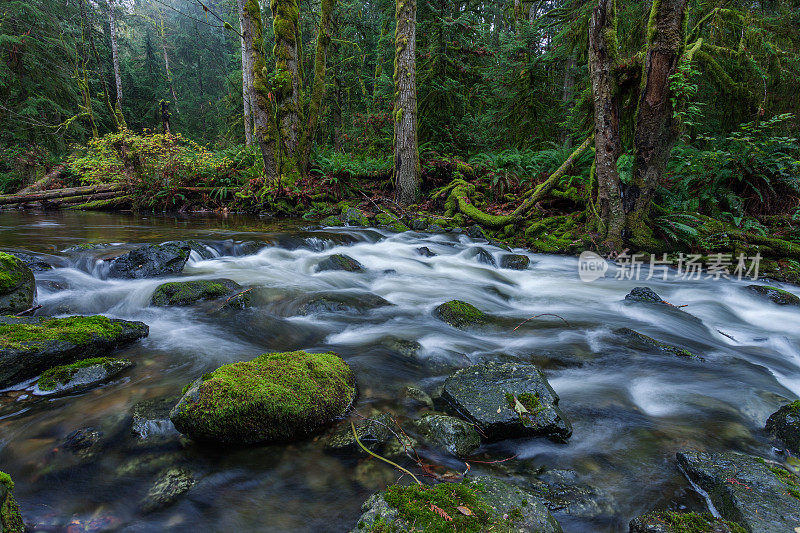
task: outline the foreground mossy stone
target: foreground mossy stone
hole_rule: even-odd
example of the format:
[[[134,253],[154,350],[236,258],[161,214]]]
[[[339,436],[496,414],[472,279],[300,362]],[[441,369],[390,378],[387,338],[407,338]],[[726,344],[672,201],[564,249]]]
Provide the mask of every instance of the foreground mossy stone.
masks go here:
[[[433,315],[440,320],[456,328],[462,328],[481,325],[486,323],[487,319],[487,315],[471,304],[460,300],[453,300],[442,304],[435,308]]]
[[[472,454],[480,445],[480,436],[472,424],[458,418],[438,413],[425,414],[413,423],[414,428],[421,436],[425,443],[440,448],[457,457],[466,457]]]
[[[182,272],[191,252],[191,246],[182,242],[179,243],[149,244],[131,251],[113,260],[110,265],[109,276],[113,278],[138,279],[149,278],[178,274]]]
[[[530,257],[520,254],[504,254],[500,260],[500,267],[502,268],[514,270],[524,270],[528,268],[530,264]]]
[[[364,272],[365,270],[363,266],[356,260],[344,254],[333,254],[317,264],[316,272],[331,271]]]
[[[53,266],[42,258],[35,254],[16,251],[8,251],[7,253],[19,259],[34,272],[42,272],[52,270]]]
[[[770,533],[792,532],[800,523],[800,478],[775,463],[769,463],[763,459],[735,452],[709,453],[687,451],[677,453],[678,463],[690,480],[706,491],[715,507],[724,519],[740,524],[747,532]]]
[[[668,511],[650,513],[634,519],[630,522],[629,529],[630,533],[748,533],[740,524],[721,519],[706,513],[702,514],[693,512],[689,513],[681,513]]]
[[[16,314],[31,308],[36,294],[34,275],[30,268],[20,259],[4,252],[0,252],[0,314]]]
[[[775,287],[764,285],[750,285],[745,288],[750,292],[764,296],[774,303],[780,305],[785,305],[800,306],[800,297],[788,291]]]
[[[768,417],[765,428],[765,430],[775,437],[781,440],[792,453],[800,455],[800,399],[783,406],[777,411]]]
[[[542,373],[536,366],[529,364],[491,362],[462,369],[446,379],[441,397],[455,414],[473,422],[486,440],[495,441],[509,438],[545,436],[557,442],[565,442],[572,435],[572,427],[558,407],[559,397],[553,390]]]
[[[500,533],[523,532],[558,533],[563,530],[545,506],[530,493],[519,487],[488,477],[479,477],[474,480],[457,483],[442,483],[430,486],[413,485],[409,486],[394,485],[368,499],[362,508],[363,513],[352,533],[420,532],[431,533],[481,533],[489,531]]]
[[[679,357],[701,359],[701,358],[688,350],[662,342],[643,334],[629,328],[621,328],[614,330],[614,333],[621,336],[628,337],[666,353],[670,353]]]
[[[151,298],[151,304],[155,306],[188,306],[200,301],[216,299],[231,295],[241,289],[240,284],[228,279],[212,279],[165,283],[157,287]]]
[[[286,442],[309,436],[330,422],[345,415],[356,396],[355,376],[346,362],[334,353],[313,354],[297,351],[292,352],[264,354],[250,361],[225,365],[190,384],[179,402],[171,411],[170,417],[177,430],[196,440],[245,445],[266,442]]]
[[[104,358],[89,358],[67,365],[58,366],[45,371],[38,380],[36,386],[36,393],[45,395],[56,394],[65,394],[88,389],[112,379],[129,368],[133,367],[134,363],[126,359]]]
[[[0,533],[24,533],[25,527],[21,515],[20,510],[13,496],[14,484],[10,476],[4,472],[0,472]]]
[[[76,316],[64,318],[35,317],[18,317],[6,316],[0,318],[0,389],[35,377],[53,367],[71,364],[83,359],[105,355],[148,335],[149,329],[145,323],[113,319],[102,316]]]
[[[176,502],[178,498],[189,491],[196,483],[194,476],[190,471],[184,468],[170,468],[160,474],[158,478],[149,490],[141,504],[142,512],[149,513],[162,509],[171,505]]]

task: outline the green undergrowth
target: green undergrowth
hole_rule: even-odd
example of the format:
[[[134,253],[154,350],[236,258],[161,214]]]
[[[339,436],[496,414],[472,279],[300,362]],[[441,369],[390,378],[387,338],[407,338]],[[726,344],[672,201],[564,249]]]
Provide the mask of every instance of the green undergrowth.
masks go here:
[[[36,324],[4,323],[0,325],[0,347],[8,349],[37,351],[44,344],[51,341],[62,341],[74,344],[82,344],[98,337],[112,339],[122,331],[122,325],[112,322],[108,317],[97,316],[42,319]]]

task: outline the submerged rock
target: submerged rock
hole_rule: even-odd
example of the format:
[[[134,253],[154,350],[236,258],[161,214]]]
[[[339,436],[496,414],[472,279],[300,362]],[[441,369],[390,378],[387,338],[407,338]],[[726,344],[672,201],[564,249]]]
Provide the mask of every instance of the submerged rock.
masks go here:
[[[265,442],[293,441],[311,435],[325,425],[346,413],[356,396],[355,376],[345,361],[333,353],[311,354],[297,350],[293,352],[264,354],[250,361],[225,365],[190,384],[179,402],[171,411],[170,418],[177,429],[195,440],[244,445]]]
[[[608,518],[615,514],[615,504],[610,495],[605,494],[590,486],[580,482],[576,473],[570,470],[552,470],[545,473],[531,483],[528,487],[554,514],[558,515],[562,514],[581,519],[594,520]]]
[[[442,414],[432,413],[423,416],[413,423],[415,430],[421,435],[423,442],[442,449],[457,457],[465,457],[471,455],[480,445],[480,437],[472,424],[458,418]]]
[[[433,531],[478,532],[488,531],[511,532],[559,533],[563,530],[544,505],[529,492],[517,486],[489,477],[479,477],[472,481],[464,481],[460,483],[443,483],[427,486],[413,485],[409,486],[393,485],[385,491],[372,495],[361,508],[363,513],[352,533],[384,531],[400,532]]]
[[[127,253],[113,260],[109,270],[109,277],[116,278],[135,279],[152,278],[162,276],[173,275],[181,273],[190,255],[191,247],[183,242],[178,243],[148,244]]]
[[[462,328],[480,325],[486,323],[488,317],[484,313],[471,304],[458,300],[453,300],[437,306],[433,313],[434,317],[456,328]]]
[[[301,298],[301,302],[297,310],[298,314],[303,316],[320,313],[356,313],[363,314],[370,310],[386,306],[393,305],[380,296],[370,293],[338,292],[325,292],[323,293],[313,293],[305,295]]]
[[[10,476],[4,472],[0,472],[0,532],[5,533],[23,533],[25,529],[19,507],[13,495],[14,484]]]
[[[629,525],[629,533],[748,533],[743,527],[736,523],[717,518],[710,514],[688,513],[681,513],[669,511],[662,511],[645,514],[632,520]]]
[[[344,254],[333,254],[317,264],[316,272],[331,271],[364,272],[365,270],[363,266],[356,260]]]
[[[412,340],[404,339],[394,336],[387,336],[380,339],[379,344],[389,350],[406,358],[416,360],[419,352],[422,348],[419,342]]]
[[[67,365],[88,357],[105,355],[121,347],[148,335],[149,329],[147,325],[141,322],[132,322],[99,316],[57,318],[41,317],[8,317],[0,317],[0,389],[35,377],[48,369],[61,365]]]
[[[0,252],[0,315],[13,315],[32,308],[36,292],[34,275],[31,269],[20,259],[4,252]]]
[[[681,357],[702,359],[701,358],[688,350],[662,342],[643,334],[629,328],[620,328],[613,331],[618,335],[632,338],[640,342],[657,349],[663,352],[672,354]]]
[[[80,457],[86,459],[93,457],[99,452],[102,447],[103,431],[97,429],[93,427],[85,427],[74,431],[66,436],[62,442],[61,447],[76,454]]]
[[[157,511],[175,503],[179,497],[186,493],[194,486],[196,482],[192,472],[184,468],[170,468],[161,474],[150,489],[141,504],[142,511],[146,513]]]
[[[394,420],[388,413],[382,413],[354,423],[358,439],[364,447],[382,456],[392,458],[404,455],[406,450],[410,450],[418,443],[403,433]],[[337,427],[326,439],[325,446],[328,451],[351,454],[362,453],[353,433],[350,423],[346,422]]]
[[[488,251],[481,247],[474,247],[471,252],[478,262],[484,264],[492,266],[497,268],[497,263],[493,256]]]
[[[150,440],[168,437],[178,434],[170,418],[170,413],[172,409],[179,401],[181,397],[168,397],[144,400],[137,403],[132,407],[131,412],[132,419],[131,424],[131,431],[139,440]]]
[[[430,395],[419,388],[414,386],[407,386],[403,391],[405,403],[416,409],[433,409],[434,403]]]
[[[507,438],[544,436],[558,442],[566,441],[572,435],[572,428],[558,407],[559,398],[550,386],[543,374],[536,366],[528,364],[490,362],[459,370],[445,381],[441,397],[453,412],[476,424],[480,433],[490,442]]]
[[[49,263],[45,261],[35,254],[15,251],[9,251],[4,253],[6,253],[19,259],[34,272],[41,272],[50,270],[54,267]]]
[[[792,453],[800,455],[800,400],[795,401],[783,406],[777,411],[769,416],[766,423],[765,429],[772,435],[783,442]]]
[[[787,305],[800,306],[800,297],[788,291],[775,287],[764,285],[749,285],[745,288],[751,292],[765,297],[774,303],[780,305]]]
[[[520,254],[504,254],[500,260],[500,267],[502,268],[514,270],[524,270],[528,268],[530,264],[530,257]]]
[[[42,395],[65,394],[86,390],[110,380],[126,370],[134,366],[134,363],[126,359],[104,358],[92,358],[82,360],[71,364],[58,366],[45,371],[37,381],[35,393]]]
[[[157,287],[151,298],[151,304],[155,306],[186,306],[191,305],[199,301],[216,299],[231,295],[241,289],[240,284],[228,279],[212,279],[165,283]]]
[[[723,518],[741,524],[748,532],[769,533],[782,533],[792,531],[800,522],[800,478],[776,464],[771,464],[760,458],[734,452],[710,453],[687,451],[677,453],[678,463],[690,479],[708,493],[712,502]]]
[[[425,257],[433,257],[437,255],[437,254],[432,251],[427,247],[422,246],[416,249],[417,253],[422,256]]]

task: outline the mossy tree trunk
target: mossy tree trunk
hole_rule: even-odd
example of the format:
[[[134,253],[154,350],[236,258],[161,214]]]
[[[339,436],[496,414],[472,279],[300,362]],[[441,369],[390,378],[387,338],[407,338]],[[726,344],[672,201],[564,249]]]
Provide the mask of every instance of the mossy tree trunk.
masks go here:
[[[242,71],[243,80],[242,85],[243,109],[243,116],[245,140],[247,146],[252,145],[253,140],[251,108],[252,78],[252,68],[248,44],[245,35],[246,31],[245,27],[244,0],[237,0],[237,5],[240,28],[240,40]],[[253,39],[251,34],[250,39]]]
[[[175,110],[179,115],[179,106],[171,69],[170,67],[166,39],[166,34],[163,16],[159,9],[159,32],[165,68],[166,77],[173,100]]]
[[[122,100],[123,96],[122,89],[122,83],[120,70],[119,57],[116,22],[115,5],[113,0],[109,0],[108,4],[109,12],[109,19],[110,39],[111,43],[113,68],[115,80],[116,96],[114,107],[114,111],[118,124],[124,128],[126,127],[124,117],[122,110]]]
[[[301,143],[301,171],[305,175],[308,170],[310,155],[319,122],[323,99],[325,94],[327,62],[327,54],[331,39],[331,29],[335,0],[322,0],[314,67],[314,79],[312,85],[312,91],[308,109],[308,117],[306,127],[302,132]]]
[[[275,123],[274,116],[273,97],[267,77],[266,64],[263,51],[263,29],[260,6],[257,0],[246,0],[243,6],[242,17],[242,34],[248,58],[246,62],[249,72],[243,72],[243,79],[251,79],[248,96],[252,105],[253,121],[253,134],[261,152],[264,165],[264,171],[268,182],[273,183],[277,182],[278,172],[276,161]],[[244,91],[248,83],[243,82]]]
[[[653,197],[665,171],[671,150],[679,134],[680,122],[676,117],[669,78],[676,73],[685,45],[685,28],[688,4],[688,0],[657,0],[653,2],[648,24],[647,49],[636,121],[634,144],[635,152],[632,183],[625,192],[624,204],[627,215],[626,226],[633,244],[646,248],[653,240],[649,222],[649,213]]]
[[[595,170],[598,184],[597,201],[600,220],[600,232],[610,250],[622,250],[622,233],[625,219],[620,188],[620,178],[617,166],[617,161],[621,153],[620,122],[618,88],[614,75],[618,49],[616,34],[616,0],[600,0],[592,13],[589,30],[589,70],[592,87],[595,130]]]
[[[395,67],[394,74],[395,90],[394,113],[394,178],[396,189],[396,198],[399,203],[407,205],[417,200],[420,190],[420,181],[421,171],[418,146],[417,127],[418,116],[417,107],[415,46],[416,42],[416,19],[417,7],[416,0],[396,0]]]
[[[300,165],[301,111],[300,107],[301,85],[301,35],[299,23],[299,9],[298,0],[271,0],[271,7],[275,40],[274,54],[276,63],[274,83],[276,102],[276,116],[278,128],[278,144],[277,157],[280,180],[290,183],[296,180],[301,170]]]

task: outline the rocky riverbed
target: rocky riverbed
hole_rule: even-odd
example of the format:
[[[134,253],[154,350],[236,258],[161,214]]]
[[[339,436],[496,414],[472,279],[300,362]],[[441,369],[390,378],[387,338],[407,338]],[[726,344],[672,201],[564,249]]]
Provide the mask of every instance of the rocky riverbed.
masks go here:
[[[483,239],[478,227],[469,235],[436,227],[417,232],[348,212],[329,227],[267,224],[256,220],[170,219],[78,214],[0,216],[0,267],[0,471],[1,531],[20,531],[22,519],[31,531],[189,531],[201,526],[213,531],[483,531],[779,532],[800,526],[800,480],[796,475],[800,420],[800,289],[766,282],[700,281],[668,282],[652,279],[579,281],[575,258],[527,254]]]

